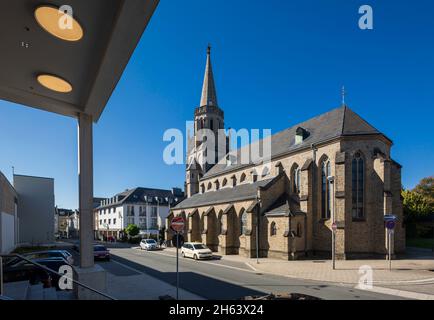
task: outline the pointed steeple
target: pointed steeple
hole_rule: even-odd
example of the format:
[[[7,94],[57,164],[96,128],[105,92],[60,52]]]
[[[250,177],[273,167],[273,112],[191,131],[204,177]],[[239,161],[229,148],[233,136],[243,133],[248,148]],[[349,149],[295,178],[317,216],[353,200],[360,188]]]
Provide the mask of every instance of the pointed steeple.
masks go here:
[[[208,44],[207,53],[207,59],[204,79],[201,100],[200,107],[207,106],[213,106],[218,107],[217,96],[215,85],[212,68],[211,61],[211,48]]]

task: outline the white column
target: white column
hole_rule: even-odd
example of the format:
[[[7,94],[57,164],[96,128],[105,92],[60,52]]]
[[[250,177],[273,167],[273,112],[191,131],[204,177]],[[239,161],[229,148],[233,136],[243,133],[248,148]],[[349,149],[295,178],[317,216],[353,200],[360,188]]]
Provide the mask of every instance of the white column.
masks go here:
[[[93,175],[93,125],[91,116],[83,113],[80,113],[78,119],[78,160],[79,182],[79,205],[80,217],[79,221],[80,229],[80,268],[90,268],[94,266],[93,245]]]

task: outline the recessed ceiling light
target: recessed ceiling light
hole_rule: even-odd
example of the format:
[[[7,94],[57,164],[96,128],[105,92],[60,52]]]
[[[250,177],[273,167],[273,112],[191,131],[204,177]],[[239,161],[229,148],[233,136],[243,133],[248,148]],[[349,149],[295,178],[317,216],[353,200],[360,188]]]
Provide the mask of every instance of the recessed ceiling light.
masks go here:
[[[41,27],[49,33],[56,37],[66,41],[79,41],[83,36],[83,30],[80,24],[72,16],[66,18],[71,19],[70,25],[63,25],[62,16],[67,14],[62,12],[58,8],[50,6],[40,6],[35,10],[34,14],[36,20]]]
[[[42,74],[37,77],[38,82],[43,86],[53,91],[59,92],[62,93],[68,93],[72,91],[72,85],[67,81],[57,76],[45,74]]]

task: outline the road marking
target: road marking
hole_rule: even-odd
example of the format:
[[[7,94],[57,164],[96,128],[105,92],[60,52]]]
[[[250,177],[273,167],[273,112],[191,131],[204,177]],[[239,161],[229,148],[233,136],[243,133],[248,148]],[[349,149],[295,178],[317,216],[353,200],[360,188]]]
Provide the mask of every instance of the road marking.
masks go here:
[[[183,261],[191,263],[197,263],[199,262],[203,264],[208,264],[210,265],[223,267],[236,270],[253,273],[253,271],[237,267],[227,265],[223,264],[218,264],[207,261],[202,261],[204,260],[199,261],[191,260],[187,258],[186,258],[181,261]],[[171,255],[163,253],[157,252],[149,251],[149,253],[162,255],[165,256],[169,257],[176,258],[176,255]]]
[[[245,263],[246,265],[254,271],[257,272],[257,269],[253,267],[250,263],[246,262]]]

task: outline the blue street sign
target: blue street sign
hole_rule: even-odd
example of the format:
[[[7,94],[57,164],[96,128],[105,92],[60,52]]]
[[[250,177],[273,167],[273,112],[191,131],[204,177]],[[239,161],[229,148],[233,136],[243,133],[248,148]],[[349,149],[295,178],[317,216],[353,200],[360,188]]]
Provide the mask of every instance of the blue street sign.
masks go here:
[[[388,220],[390,221],[386,221],[386,228],[389,230],[393,230],[395,228],[396,222],[393,220]]]

